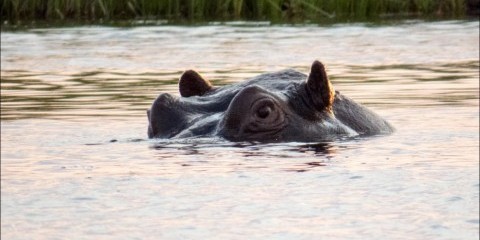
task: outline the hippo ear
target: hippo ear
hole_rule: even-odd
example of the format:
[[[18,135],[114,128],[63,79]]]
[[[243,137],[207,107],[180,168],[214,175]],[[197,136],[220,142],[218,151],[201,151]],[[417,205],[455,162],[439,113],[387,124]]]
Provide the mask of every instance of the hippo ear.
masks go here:
[[[333,105],[334,97],[335,92],[327,76],[324,65],[320,61],[315,60],[312,65],[310,73],[308,77],[306,87],[308,92],[311,97],[316,109],[320,111],[326,109],[331,110]]]
[[[198,73],[193,70],[186,70],[180,78],[179,85],[179,90],[182,97],[199,96],[200,96],[212,89],[212,86],[210,82],[201,77]]]

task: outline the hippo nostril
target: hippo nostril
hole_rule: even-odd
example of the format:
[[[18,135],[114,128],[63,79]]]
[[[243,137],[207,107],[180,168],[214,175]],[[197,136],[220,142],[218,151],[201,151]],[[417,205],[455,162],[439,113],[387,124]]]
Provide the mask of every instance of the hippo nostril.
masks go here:
[[[260,108],[257,111],[257,116],[260,118],[264,119],[268,117],[272,111],[272,108],[269,106],[264,106]]]

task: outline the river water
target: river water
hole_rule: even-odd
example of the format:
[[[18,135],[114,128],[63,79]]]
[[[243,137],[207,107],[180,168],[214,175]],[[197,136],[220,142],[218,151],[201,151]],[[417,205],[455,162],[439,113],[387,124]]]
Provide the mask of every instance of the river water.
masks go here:
[[[142,26],[123,28],[102,26],[32,29],[1,33],[1,239],[477,239],[479,230],[479,21],[404,21],[383,24],[273,25],[263,22],[240,22],[214,23],[198,26]],[[183,70],[194,68],[216,85],[238,82],[261,73],[291,68],[307,73],[311,62],[320,59],[325,65],[335,88],[386,118],[397,130],[393,135],[331,142],[262,144],[237,143],[208,139],[185,141],[148,140],[146,109],[161,91],[178,95],[177,81]]]

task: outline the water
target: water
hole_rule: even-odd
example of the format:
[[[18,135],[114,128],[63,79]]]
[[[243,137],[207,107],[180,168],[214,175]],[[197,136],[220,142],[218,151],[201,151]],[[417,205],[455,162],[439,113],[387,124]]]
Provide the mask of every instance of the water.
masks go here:
[[[272,26],[263,22],[247,23],[237,22],[193,27],[179,26],[161,26],[118,28],[100,26],[65,28],[36,29],[1,33],[1,239],[318,239],[477,239],[479,231],[479,21],[450,21],[434,22],[408,21],[390,25],[348,24],[325,26]],[[292,143],[270,144],[231,143],[216,139],[172,142],[146,139],[147,124],[145,111],[160,91],[178,95],[177,82],[182,71],[193,68],[217,85],[232,83],[266,72],[290,68],[305,72],[315,58],[324,62],[336,89],[371,108],[391,122],[398,129],[393,135],[323,143]]]

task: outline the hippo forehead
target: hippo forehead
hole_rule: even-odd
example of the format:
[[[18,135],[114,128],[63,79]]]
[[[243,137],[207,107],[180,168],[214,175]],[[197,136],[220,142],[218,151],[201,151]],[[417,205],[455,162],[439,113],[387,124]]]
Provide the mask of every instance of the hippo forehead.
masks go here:
[[[306,75],[300,72],[293,70],[289,69],[279,72],[262,74],[258,76],[239,83],[218,88],[213,90],[210,94],[214,95],[213,94],[225,92],[237,92],[248,86],[255,85],[264,88],[269,91],[274,92],[278,92],[287,90],[289,86],[303,82],[306,80]]]
[[[278,72],[263,74],[240,83],[219,87],[207,92],[203,96],[181,97],[170,107],[184,110],[185,112],[202,113],[221,112],[226,110],[234,97],[242,90],[250,86],[256,86],[264,89],[273,95],[286,100],[291,92],[295,91],[295,87],[305,81],[307,75],[294,70],[289,69]]]

